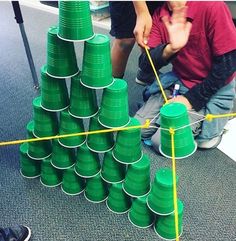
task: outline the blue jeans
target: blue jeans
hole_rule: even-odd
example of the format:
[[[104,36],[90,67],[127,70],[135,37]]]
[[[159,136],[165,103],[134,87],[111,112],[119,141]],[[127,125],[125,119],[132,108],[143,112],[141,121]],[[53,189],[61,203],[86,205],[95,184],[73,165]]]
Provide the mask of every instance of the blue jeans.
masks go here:
[[[232,110],[234,102],[235,96],[235,79],[220,89],[216,94],[212,96],[207,105],[198,112],[195,112],[197,114],[205,115],[210,114],[224,114],[228,113]],[[143,93],[144,100],[145,102],[143,107],[136,113],[135,117],[139,119],[141,123],[144,123],[146,119],[151,119],[158,115],[160,109],[164,102],[159,87],[156,81],[151,85],[146,87]],[[209,140],[221,134],[229,118],[217,118],[210,121],[205,120],[199,125],[192,126],[193,132],[198,142]],[[189,89],[184,86],[178,77],[172,72],[168,72],[168,73],[160,75],[160,80],[163,86],[163,89],[170,94],[170,90],[174,84],[179,84],[180,86],[179,94],[185,94]],[[146,131],[146,133],[142,133],[144,138],[149,138],[157,130],[151,129]],[[192,115],[190,113],[190,122],[192,123],[201,118],[200,116],[194,115],[194,110]],[[159,123],[159,118],[156,118],[156,123]]]

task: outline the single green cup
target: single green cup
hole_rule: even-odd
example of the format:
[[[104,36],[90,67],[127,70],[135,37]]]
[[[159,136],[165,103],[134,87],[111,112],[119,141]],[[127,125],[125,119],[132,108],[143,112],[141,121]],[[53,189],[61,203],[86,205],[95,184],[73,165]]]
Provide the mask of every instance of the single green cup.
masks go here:
[[[63,172],[62,186],[61,187],[63,192],[67,194],[68,195],[78,195],[83,192],[85,187],[85,183],[83,179],[76,174],[73,167],[71,167]]]
[[[68,107],[69,105],[69,98],[66,84],[65,79],[62,79],[54,78],[48,75],[46,71],[47,69],[46,65],[45,65],[41,67],[41,104],[42,108],[48,111],[60,111]]]
[[[59,20],[58,37],[65,40],[70,41],[84,41],[89,39],[93,37],[94,36],[91,16],[90,11],[89,1],[59,1]]]
[[[28,178],[35,178],[40,176],[41,170],[41,162],[36,160],[31,159],[27,154],[28,152],[28,144],[26,143],[24,143],[20,145],[20,172],[23,177]]]
[[[110,188],[109,189],[109,193],[108,198],[106,201],[106,205],[109,210],[113,212],[118,214],[122,214],[128,212],[132,204],[131,198],[123,191],[121,183],[115,183],[117,184],[112,184]]]
[[[151,191],[148,196],[147,203],[147,204],[151,211],[152,211],[157,214],[162,215],[167,215],[171,214],[174,210],[173,197],[173,179],[172,170],[168,168],[160,168],[156,173],[153,185],[152,186]],[[178,183],[178,177],[176,177],[176,186]]]
[[[129,113],[128,100],[127,84],[125,80],[119,79],[115,79],[114,83],[109,87],[104,90],[103,92],[100,111],[99,112],[99,117],[98,119],[101,125],[108,128],[123,127],[127,125],[130,121]]]
[[[34,136],[38,137],[42,137],[53,136],[58,134],[58,121],[56,113],[47,111],[42,108],[41,105],[41,97],[36,97],[33,101],[33,111],[34,129],[34,133],[33,131]]]
[[[27,153],[30,158],[36,160],[41,160],[50,156],[52,152],[52,149],[50,140],[44,140],[46,141],[42,141],[30,142],[28,144],[28,149]],[[30,139],[35,138],[34,134],[33,136],[34,128],[34,123],[35,122],[31,121],[27,124],[27,138]]]
[[[102,133],[92,134],[88,135],[87,140],[87,145],[89,149],[95,152],[102,153],[106,152],[112,149],[114,145],[114,141],[113,134],[112,132],[108,132],[106,133]],[[98,114],[90,119],[89,130],[89,131],[104,130],[104,128],[98,121]]]
[[[51,158],[47,158],[43,160],[42,159],[41,166],[41,174],[40,181],[44,186],[49,187],[54,187],[60,185],[62,181],[62,174],[61,170],[54,168],[51,163]]]
[[[142,157],[143,155],[141,143],[141,129],[139,128],[132,128],[134,129],[129,129],[120,131],[117,133],[116,142],[115,146],[113,150],[113,155],[116,160],[121,163],[126,164],[132,164],[139,161]],[[136,119],[135,118],[131,118],[131,120],[127,126],[127,127],[140,126],[140,122]]]
[[[104,156],[102,168],[101,175],[102,179],[109,183],[118,183],[123,181],[125,177],[126,171],[126,165],[120,163],[115,160],[113,156],[111,151],[107,152],[106,152]]]
[[[189,125],[189,120],[186,106],[181,103],[175,102],[163,106],[160,111],[160,115],[161,133],[161,144],[159,147],[161,154],[168,158],[172,158],[171,138],[171,134],[169,130],[170,128],[174,129],[174,137],[175,159],[179,159],[187,157],[193,154],[196,150],[197,146],[194,140],[193,134],[190,126]]]
[[[89,88],[96,89],[100,89],[105,88],[111,85],[114,80],[112,76],[112,69],[110,49],[110,40],[108,36],[100,34],[96,34],[93,38],[85,42],[84,47],[82,68],[81,83],[85,86]]]
[[[176,239],[175,220],[175,214],[173,213],[167,216],[159,216],[156,221],[154,227],[154,229],[158,236],[159,236],[164,239],[169,240],[174,240]],[[182,202],[178,199],[177,205],[178,207],[178,230],[179,238],[182,234],[183,230],[182,226],[183,220],[183,212],[184,206]]]
[[[86,178],[94,177],[95,176],[99,173],[101,169],[99,157],[97,153],[90,151],[88,147],[84,144],[77,149],[77,160],[75,166],[75,172],[80,176]]]
[[[134,164],[129,165],[123,185],[123,188],[125,192],[129,195],[133,197],[140,197],[146,195],[150,190],[150,161],[146,155],[143,155],[143,156],[140,161],[139,161]]]
[[[81,77],[80,74],[77,75],[71,78],[70,99],[70,106],[69,111],[71,115],[77,118],[88,118],[94,116],[98,111],[97,99],[95,90],[88,88],[82,85],[80,81]]]
[[[57,140],[53,140],[52,145],[52,152],[51,163],[55,168],[60,169],[67,169],[73,166],[74,165],[76,160],[75,153],[74,149],[70,148],[66,148],[60,145],[58,141]]]
[[[146,202],[147,196],[146,194],[146,196],[138,198],[134,200],[133,201],[131,208],[128,214],[128,218],[131,223],[135,226],[139,228],[147,228],[151,226],[152,226],[155,217],[148,207]]]
[[[80,133],[84,132],[83,120],[82,119],[78,119],[70,115],[69,111],[68,113],[68,108],[60,113],[60,121],[59,134],[62,135],[67,134]],[[85,135],[81,135],[81,136],[68,137],[64,138],[59,138],[59,143],[65,147],[70,148],[74,148],[80,146],[86,141],[86,137]]]
[[[52,77],[59,78],[67,78],[71,77],[75,75],[79,72],[79,70],[77,66],[76,53],[75,55],[74,44],[71,42],[65,41],[57,37],[58,30],[58,26],[53,26],[49,28],[47,36],[47,74]]]
[[[108,194],[108,190],[107,185],[103,180],[100,175],[100,173],[97,174],[97,175],[93,177],[86,180],[86,186],[84,194],[85,198],[89,201],[94,203],[98,203],[102,202],[107,199]]]

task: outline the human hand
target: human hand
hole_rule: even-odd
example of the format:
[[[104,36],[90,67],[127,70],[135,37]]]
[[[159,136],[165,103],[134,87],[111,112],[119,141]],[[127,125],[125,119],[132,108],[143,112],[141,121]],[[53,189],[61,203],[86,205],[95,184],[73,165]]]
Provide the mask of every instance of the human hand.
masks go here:
[[[175,97],[168,100],[168,103],[178,102],[184,104],[187,108],[187,110],[191,110],[192,109],[192,105],[190,103],[187,98],[181,95],[179,95]]]
[[[169,36],[169,43],[171,48],[173,52],[177,52],[187,44],[191,30],[192,25],[191,23],[187,21],[186,16],[187,7],[185,6],[181,6],[183,7],[174,7],[173,10],[172,16],[169,18],[166,16],[163,17],[162,20],[164,24],[167,29]]]
[[[152,24],[152,19],[151,15],[147,12],[143,12],[142,14],[137,15],[136,25],[133,32],[135,36],[137,42],[139,46],[144,47],[142,48],[146,47],[148,41],[148,37],[151,30]]]

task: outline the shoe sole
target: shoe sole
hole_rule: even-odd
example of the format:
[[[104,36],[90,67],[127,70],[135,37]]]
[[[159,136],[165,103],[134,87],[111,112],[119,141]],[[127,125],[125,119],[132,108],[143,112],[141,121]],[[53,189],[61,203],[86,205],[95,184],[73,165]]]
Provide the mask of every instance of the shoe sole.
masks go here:
[[[26,238],[25,237],[24,241],[29,241],[31,237],[31,229],[29,227],[25,226],[23,227],[27,228],[28,232],[28,234]]]
[[[136,77],[135,82],[140,85],[145,86],[148,84],[144,82],[139,80],[139,78],[138,80]]]

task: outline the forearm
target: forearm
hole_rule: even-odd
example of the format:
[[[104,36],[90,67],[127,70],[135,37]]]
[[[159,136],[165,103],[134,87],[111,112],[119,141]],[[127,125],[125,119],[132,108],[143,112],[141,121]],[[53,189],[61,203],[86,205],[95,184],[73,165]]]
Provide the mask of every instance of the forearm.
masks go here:
[[[192,106],[196,111],[198,111],[204,107],[215,93],[226,84],[226,80],[236,71],[236,50],[235,50],[215,58],[215,60],[213,64],[212,69],[208,76],[206,78],[202,83],[198,84],[192,88],[186,93],[184,95],[188,100]]]
[[[137,16],[138,16],[143,13],[147,13],[148,12],[149,14],[147,5],[145,1],[133,1],[133,3],[135,10]]]

